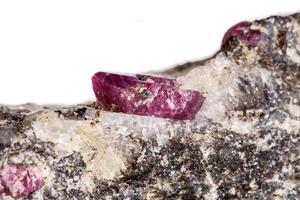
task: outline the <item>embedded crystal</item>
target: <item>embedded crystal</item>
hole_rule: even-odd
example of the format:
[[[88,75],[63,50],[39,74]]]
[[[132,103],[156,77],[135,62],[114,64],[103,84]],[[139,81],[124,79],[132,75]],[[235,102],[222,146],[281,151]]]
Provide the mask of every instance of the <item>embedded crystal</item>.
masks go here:
[[[99,105],[106,110],[139,115],[160,117],[181,120],[192,120],[199,110],[203,102],[204,98],[198,91],[186,90],[182,90],[175,79],[171,79],[145,75],[126,75],[98,72],[92,77],[93,87]]]
[[[252,25],[250,22],[244,21],[235,25],[228,29],[223,38],[222,43],[223,44],[227,43],[230,38],[233,37],[249,46],[254,46],[260,41],[264,34],[259,30],[257,29],[252,29],[251,26]]]
[[[1,179],[0,192],[1,192],[16,198],[29,196],[28,195],[31,193],[36,191],[42,187],[43,185],[43,181],[41,171],[36,167],[31,165],[25,164],[6,164],[0,172],[0,181]]]

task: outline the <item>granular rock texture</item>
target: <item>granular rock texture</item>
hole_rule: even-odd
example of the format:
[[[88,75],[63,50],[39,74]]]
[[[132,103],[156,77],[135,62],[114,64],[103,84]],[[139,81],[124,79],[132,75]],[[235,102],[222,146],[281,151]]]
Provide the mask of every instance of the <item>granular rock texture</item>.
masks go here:
[[[22,164],[39,167],[43,186],[39,189],[23,196],[26,199],[241,199],[300,199],[300,42],[300,13],[285,17],[276,16],[252,22],[243,22],[233,27],[225,34],[220,51],[210,59],[186,64],[161,73],[177,79],[181,84],[181,88],[198,91],[206,98],[194,120],[184,121],[103,111],[93,103],[83,104],[69,107],[51,106],[40,106],[28,104],[19,106],[0,106],[0,171],[7,165]],[[12,199],[10,195],[3,192],[4,188],[0,185],[3,199]]]

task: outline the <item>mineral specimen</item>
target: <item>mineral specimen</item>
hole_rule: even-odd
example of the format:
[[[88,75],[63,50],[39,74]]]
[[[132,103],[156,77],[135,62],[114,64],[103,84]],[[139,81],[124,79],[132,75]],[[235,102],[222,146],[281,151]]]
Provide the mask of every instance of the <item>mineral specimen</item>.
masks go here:
[[[243,23],[233,27],[225,34],[221,49],[210,59],[186,64],[160,73],[160,76],[167,75],[172,79],[139,76],[135,82],[151,82],[173,88],[179,82],[181,90],[199,91],[206,98],[193,120],[182,120],[113,112],[100,109],[94,102],[67,107],[59,106],[40,106],[29,104],[18,106],[0,106],[0,141],[0,169],[7,169],[7,163],[29,163],[42,171],[44,185],[28,192],[27,199],[198,199],[299,199],[300,193],[300,13],[285,17],[275,16],[252,22]],[[7,187],[2,180],[0,187],[3,199],[11,199],[12,194],[5,192]],[[112,98],[104,101],[109,104]]]
[[[184,90],[180,89],[175,79],[171,79],[159,77],[143,75],[135,75],[137,76],[115,74],[102,72],[98,72],[92,77],[93,84],[93,88],[97,98],[97,101],[103,109],[120,112],[141,115],[175,119],[182,120],[192,120],[199,110],[203,102],[203,98],[198,91]]]

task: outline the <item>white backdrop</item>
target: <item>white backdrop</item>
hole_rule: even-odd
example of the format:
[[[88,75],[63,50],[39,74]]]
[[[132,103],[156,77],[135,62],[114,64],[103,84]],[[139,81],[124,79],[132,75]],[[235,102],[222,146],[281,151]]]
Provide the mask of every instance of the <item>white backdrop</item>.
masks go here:
[[[30,102],[41,103],[62,103],[66,104],[83,102],[94,98],[90,78],[95,71],[107,71],[132,73],[153,70],[159,70],[182,63],[207,57],[211,55],[218,50],[224,32],[232,25],[243,20],[251,20],[276,14],[287,14],[295,12],[300,9],[300,0],[254,0],[248,1],[234,0],[146,0],[97,1],[55,0],[48,1],[38,0],[0,0],[0,103],[13,104]]]

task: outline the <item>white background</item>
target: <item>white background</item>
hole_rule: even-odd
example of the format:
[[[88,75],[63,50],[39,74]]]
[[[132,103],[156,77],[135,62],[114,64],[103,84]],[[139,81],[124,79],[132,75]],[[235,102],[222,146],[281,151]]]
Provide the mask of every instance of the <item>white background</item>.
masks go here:
[[[300,0],[294,0],[218,0],[157,0],[141,0],[101,1],[51,0],[47,1],[39,0],[0,0],[0,103],[15,104],[30,102],[41,103],[61,103],[65,104],[78,103],[94,99],[90,78],[97,71],[107,71],[132,73],[153,70],[159,70],[182,63],[207,57],[211,55],[218,50],[224,32],[232,25],[243,20],[251,20],[277,14],[287,14],[295,12],[300,9]]]

